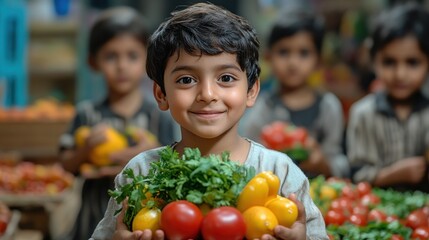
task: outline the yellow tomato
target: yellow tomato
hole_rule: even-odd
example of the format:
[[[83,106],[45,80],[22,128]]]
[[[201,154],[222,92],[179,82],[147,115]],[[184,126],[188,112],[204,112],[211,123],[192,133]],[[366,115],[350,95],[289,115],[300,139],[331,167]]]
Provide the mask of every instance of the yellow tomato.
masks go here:
[[[142,231],[146,229],[150,229],[151,231],[155,231],[159,229],[160,229],[160,221],[161,211],[157,208],[147,209],[149,208],[142,208],[137,214],[134,218],[132,222],[132,229],[133,231],[140,230]]]
[[[323,185],[320,190],[320,198],[323,199],[333,200],[333,199],[337,198],[337,194],[336,190],[332,187],[328,185]]]
[[[86,126],[80,126],[75,132],[75,140],[76,146],[80,148],[81,147],[85,144],[85,142],[89,135],[91,130],[90,131],[90,127]]]
[[[278,193],[280,185],[280,180],[273,172],[269,171],[263,171],[256,175],[255,177],[261,177],[265,179],[266,179],[267,182],[269,187],[269,191],[268,195],[271,196],[276,196]]]
[[[277,219],[280,225],[287,227],[290,227],[296,221],[298,214],[298,209],[296,204],[292,201],[287,198],[279,196],[278,197],[270,200],[266,202],[265,207],[269,209],[273,212]]]
[[[128,146],[127,140],[126,140],[124,136],[123,136],[113,128],[107,128],[105,133],[106,135],[106,141],[98,145],[92,150],[90,154],[90,158],[91,162],[98,166],[106,166],[111,164],[110,157],[109,155],[114,152],[122,150]]]
[[[253,177],[247,184],[243,189],[238,198],[237,203],[237,208],[240,212],[244,212],[247,209],[253,206],[263,206],[265,203],[268,196],[269,190],[269,186],[265,178],[259,177]]]
[[[246,238],[249,239],[261,238],[262,235],[267,234],[273,235],[274,228],[278,225],[278,221],[276,217],[272,211],[265,207],[259,206],[253,206],[246,210],[243,214],[243,218],[246,224]]]

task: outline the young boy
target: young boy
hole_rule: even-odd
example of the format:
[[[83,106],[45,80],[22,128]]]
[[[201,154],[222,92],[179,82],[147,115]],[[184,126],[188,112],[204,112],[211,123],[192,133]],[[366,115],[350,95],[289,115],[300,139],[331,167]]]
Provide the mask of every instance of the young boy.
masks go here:
[[[281,12],[278,19],[274,24],[268,39],[268,48],[266,56],[276,81],[276,87],[266,91],[258,100],[254,108],[250,109],[241,122],[240,130],[244,136],[256,141],[260,141],[260,137],[263,127],[275,121],[281,121],[291,123],[296,126],[304,127],[309,131],[310,139],[306,146],[310,152],[309,159],[303,162],[298,166],[310,177],[321,174],[325,176],[349,177],[349,167],[347,159],[342,151],[342,144],[344,129],[343,111],[340,102],[334,94],[327,92],[318,92],[308,84],[308,80],[312,73],[319,67],[324,29],[322,21],[311,12],[304,9],[299,8]]]
[[[140,87],[145,74],[146,48],[149,35],[140,15],[134,9],[122,7],[108,10],[99,15],[91,29],[89,36],[89,62],[92,68],[102,74],[108,88],[108,96],[101,102],[85,101],[78,105],[76,115],[69,129],[60,139],[60,158],[64,168],[78,175],[81,166],[88,161],[91,150],[106,139],[106,127],[111,127],[122,133],[126,132],[128,127],[144,131],[149,131],[156,136],[161,144],[169,144],[179,139],[174,134],[174,128],[179,128],[174,123],[170,115],[158,109],[151,96],[144,95]],[[88,239],[103,216],[109,197],[106,190],[113,188],[113,178],[130,159],[142,151],[159,146],[155,142],[151,141],[142,134],[141,140],[135,143],[130,142],[130,146],[120,151],[115,152],[110,155],[110,160],[115,163],[115,166],[100,167],[99,171],[84,176],[85,180],[82,192],[82,205],[73,232],[70,237],[74,239]],[[74,139],[75,132],[81,126],[91,126],[91,131],[83,147],[76,147]]]
[[[259,91],[258,41],[254,29],[242,18],[226,10],[211,4],[200,3],[173,13],[171,18],[162,23],[152,36],[149,43],[147,69],[149,77],[155,81],[154,94],[160,109],[168,110],[181,127],[182,140],[172,146],[181,154],[186,147],[200,148],[202,155],[219,154],[228,150],[232,160],[255,167],[257,171],[272,170],[281,180],[281,196],[296,195],[299,210],[299,220],[290,228],[279,226],[275,228],[276,239],[321,239],[327,239],[324,222],[320,212],[309,197],[309,182],[302,172],[285,154],[269,150],[254,142],[238,136],[238,123],[246,108],[253,106]],[[98,225],[92,237],[94,239],[135,239],[164,239],[163,231],[157,230],[154,234],[150,230],[129,232],[119,217],[114,216],[115,211],[121,207],[111,198],[104,218]],[[151,162],[159,160],[159,148],[144,152],[132,159],[126,167],[134,170],[135,174],[147,175]],[[115,180],[116,188],[126,183],[126,176],[119,174]],[[262,239],[275,239],[267,235]]]
[[[373,45],[370,49],[377,77],[384,84],[384,91],[371,94],[354,104],[351,109],[348,130],[348,154],[351,165],[355,172],[353,176],[354,181],[368,181],[378,187],[393,187],[399,190],[420,190],[429,191],[429,183],[427,174],[428,164],[424,156],[429,147],[429,99],[421,93],[421,88],[427,78],[429,70],[429,15],[423,8],[413,5],[406,5],[397,7],[381,15],[376,23],[372,36]]]

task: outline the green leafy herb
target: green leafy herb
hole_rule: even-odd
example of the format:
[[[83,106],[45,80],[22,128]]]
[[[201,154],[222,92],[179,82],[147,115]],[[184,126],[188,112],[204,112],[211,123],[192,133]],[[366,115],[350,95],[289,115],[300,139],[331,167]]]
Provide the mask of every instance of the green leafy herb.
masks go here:
[[[166,147],[159,152],[160,160],[152,163],[147,176],[135,175],[131,169],[124,170],[124,175],[132,181],[113,191],[109,191],[110,196],[120,203],[128,196],[128,208],[125,214],[124,221],[129,228],[134,217],[142,207],[157,207],[162,208],[159,203],[165,204],[177,200],[186,200],[198,204],[206,203],[212,207],[229,206],[235,206],[239,195],[243,188],[255,175],[255,168],[241,165],[229,159],[229,153],[225,152],[219,156],[217,155],[202,156],[198,149],[186,148],[180,158],[178,153],[170,147]],[[155,201],[152,197],[144,204],[141,203],[147,198],[148,194],[161,201]]]

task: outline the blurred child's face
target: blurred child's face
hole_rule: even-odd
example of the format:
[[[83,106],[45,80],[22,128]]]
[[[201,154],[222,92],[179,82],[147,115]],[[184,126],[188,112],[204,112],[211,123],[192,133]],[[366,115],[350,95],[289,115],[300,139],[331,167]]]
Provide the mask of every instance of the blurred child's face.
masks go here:
[[[269,51],[267,56],[273,73],[283,87],[291,89],[298,88],[306,84],[308,78],[317,67],[318,63],[318,54],[312,37],[309,32],[302,31],[288,37],[285,37],[273,44]]]
[[[375,58],[375,69],[377,77],[383,82],[388,93],[393,98],[399,100],[406,100],[413,94],[420,89],[425,80],[429,70],[429,64],[427,56],[421,51],[418,42],[416,38],[412,36],[406,36],[392,41],[376,53]]]
[[[116,37],[107,42],[104,46],[102,46],[96,55],[93,64],[96,70],[100,72],[106,80],[109,90],[121,94],[125,94],[138,88],[145,73],[146,53],[145,47],[135,37],[125,34]]]
[[[170,109],[171,114],[181,127],[183,137],[188,136],[196,136],[200,138],[215,138],[225,134],[232,133],[237,134],[237,125],[246,108],[252,106],[256,99],[259,89],[259,81],[257,81],[252,89],[248,92],[247,76],[238,63],[236,55],[225,53],[213,56],[204,55],[200,56],[193,56],[182,50],[172,55],[168,61],[164,73],[165,96],[162,92],[159,86],[155,84],[155,96],[162,110]]]

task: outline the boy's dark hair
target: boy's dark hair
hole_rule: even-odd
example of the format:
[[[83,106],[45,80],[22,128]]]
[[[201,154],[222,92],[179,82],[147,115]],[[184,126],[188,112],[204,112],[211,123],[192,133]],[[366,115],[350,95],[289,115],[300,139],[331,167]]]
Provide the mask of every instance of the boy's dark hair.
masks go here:
[[[416,4],[406,4],[404,5],[398,5],[381,14],[376,20],[373,28],[370,51],[371,57],[374,57],[378,51],[382,49],[388,44],[396,39],[402,38],[410,35],[416,38],[423,53],[429,58],[429,14],[423,7]]]
[[[315,13],[307,9],[299,8],[293,8],[291,9],[285,9],[281,11],[273,25],[273,26],[268,38],[268,47],[271,48],[275,43],[284,38],[290,37],[300,32],[308,32],[312,36],[314,44],[319,55],[320,55],[322,47],[325,29],[324,22],[322,18],[315,15]]]
[[[140,41],[144,46],[147,46],[149,35],[147,31],[146,22],[140,14],[135,10],[129,7],[118,7],[107,10],[99,15],[92,27],[89,34],[89,44],[88,46],[89,56],[95,56],[102,46],[112,39],[122,34],[130,34]]]
[[[247,73],[248,88],[250,90],[259,77],[260,69],[258,61],[259,55],[259,43],[255,31],[244,18],[238,16],[223,8],[207,3],[197,3],[183,10],[173,12],[171,17],[161,24],[151,37],[148,44],[148,51],[146,68],[148,76],[158,84],[165,94],[164,83],[164,73],[168,59],[177,51],[181,49],[192,55],[217,55],[223,52],[237,55],[237,61],[242,69]]]

